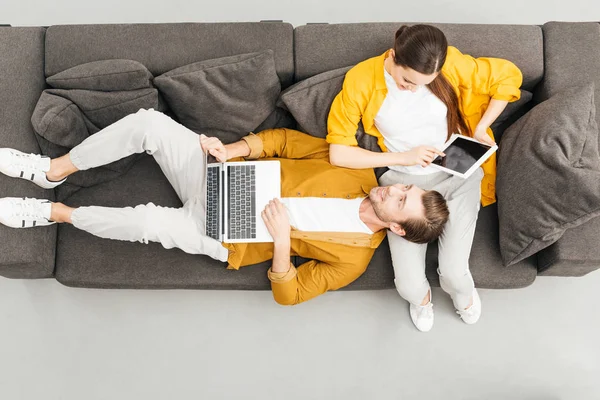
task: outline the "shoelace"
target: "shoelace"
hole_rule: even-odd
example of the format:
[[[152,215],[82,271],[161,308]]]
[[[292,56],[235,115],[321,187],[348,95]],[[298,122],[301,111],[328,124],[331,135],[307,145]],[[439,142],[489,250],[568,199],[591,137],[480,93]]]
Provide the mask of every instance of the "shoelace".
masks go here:
[[[33,154],[25,154],[13,153],[13,164],[18,167],[22,170],[41,170],[40,164],[41,156]]]
[[[432,302],[430,302],[426,305],[417,307],[418,309],[418,317],[422,317],[423,316],[427,318],[431,318],[433,314],[433,306]]]
[[[475,309],[474,304],[471,305],[471,306],[466,309],[462,310],[457,310],[456,313],[460,315],[462,317],[463,315],[469,317],[473,316]]]
[[[44,220],[43,212],[41,203],[37,201],[30,199],[26,199],[24,200],[18,200],[13,202],[14,208],[14,214],[19,217],[29,218],[37,220]]]

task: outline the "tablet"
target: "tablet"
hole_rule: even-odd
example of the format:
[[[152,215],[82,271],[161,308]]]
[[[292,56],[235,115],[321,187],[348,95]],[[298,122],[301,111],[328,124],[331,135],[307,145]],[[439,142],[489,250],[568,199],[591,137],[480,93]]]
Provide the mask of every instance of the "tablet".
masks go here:
[[[430,165],[435,168],[466,179],[482,165],[497,149],[497,145],[491,146],[482,143],[472,138],[457,134],[453,134],[441,150],[445,153],[445,157],[437,156]]]

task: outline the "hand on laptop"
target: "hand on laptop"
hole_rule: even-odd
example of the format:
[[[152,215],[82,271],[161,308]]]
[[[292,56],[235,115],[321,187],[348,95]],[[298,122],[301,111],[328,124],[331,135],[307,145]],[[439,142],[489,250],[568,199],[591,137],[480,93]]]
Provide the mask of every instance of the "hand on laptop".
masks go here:
[[[213,137],[208,137],[202,134],[200,136],[200,142],[203,152],[210,154],[216,158],[218,162],[226,162],[228,159],[227,155],[227,151],[225,147],[221,141],[217,138]]]
[[[263,220],[269,232],[273,238],[275,244],[283,244],[288,243],[288,248],[289,246],[291,229],[287,209],[279,199],[275,198],[268,203],[261,214]]]

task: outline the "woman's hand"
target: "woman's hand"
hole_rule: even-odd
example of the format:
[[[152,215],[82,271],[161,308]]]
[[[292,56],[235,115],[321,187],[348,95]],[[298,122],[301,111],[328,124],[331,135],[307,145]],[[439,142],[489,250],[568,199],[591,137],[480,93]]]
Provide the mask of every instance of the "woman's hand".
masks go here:
[[[430,146],[418,146],[406,152],[398,153],[400,158],[399,164],[406,166],[420,165],[423,167],[427,167],[438,156],[444,157],[445,155],[442,151]]]
[[[216,158],[218,162],[227,162],[228,158],[227,150],[223,144],[218,138],[214,137],[208,137],[202,134],[200,136],[200,142],[202,150],[206,153],[210,154]]]
[[[492,146],[496,145],[495,141],[491,138],[487,132],[487,128],[483,127],[477,126],[474,132],[473,138],[484,144],[491,146]]]
[[[269,232],[273,238],[275,245],[287,245],[289,248],[290,238],[290,234],[291,228],[287,211],[284,205],[280,201],[279,199],[272,199],[267,205],[261,214],[263,220]]]

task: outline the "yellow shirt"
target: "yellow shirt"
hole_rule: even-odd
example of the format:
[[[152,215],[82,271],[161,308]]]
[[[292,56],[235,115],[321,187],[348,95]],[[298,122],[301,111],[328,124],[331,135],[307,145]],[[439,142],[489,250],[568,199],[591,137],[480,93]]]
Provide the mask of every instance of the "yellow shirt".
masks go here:
[[[327,197],[351,199],[366,196],[371,189],[378,185],[373,169],[359,169],[353,170],[332,166],[329,162],[329,146],[324,139],[316,138],[295,130],[283,129],[271,129],[256,134],[252,134],[243,138],[249,145],[251,152],[248,159],[275,159],[281,162],[281,197]],[[315,297],[329,290],[336,290],[349,284],[358,278],[366,269],[375,251],[386,235],[385,230],[372,234],[360,233],[310,232],[291,230],[291,256],[296,255],[314,260],[302,264],[297,269],[292,265],[288,273],[273,273],[270,269],[268,273],[274,297],[278,303],[288,305],[297,304]],[[270,260],[273,256],[273,243],[237,243],[223,245],[229,249],[228,268],[234,269]]]
[[[463,54],[456,48],[449,46],[446,61],[441,71],[454,88],[466,123],[473,132],[487,109],[491,98],[511,102],[520,99],[520,87],[522,83],[522,73],[511,61],[494,58],[476,58]],[[374,120],[387,94],[384,72],[384,62],[387,52],[379,56],[361,62],[347,72],[341,92],[334,99],[328,119],[328,134],[326,139],[328,143],[358,146],[355,136],[359,121],[362,121],[366,133],[378,138],[378,144],[383,151],[387,151],[383,141],[383,137],[374,124]],[[495,202],[496,158],[494,154],[483,166],[485,175],[482,181],[482,205],[486,206]],[[493,132],[488,127],[488,133],[493,139]]]

